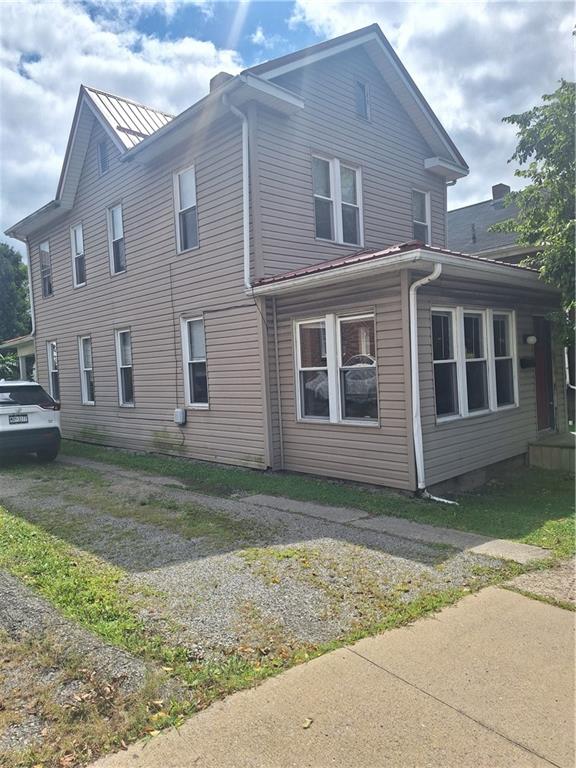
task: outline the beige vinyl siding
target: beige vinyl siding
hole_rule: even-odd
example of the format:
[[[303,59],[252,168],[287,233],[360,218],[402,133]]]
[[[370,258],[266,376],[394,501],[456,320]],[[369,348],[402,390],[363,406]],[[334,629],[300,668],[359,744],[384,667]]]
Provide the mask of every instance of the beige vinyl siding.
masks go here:
[[[432,358],[431,307],[453,307],[507,309],[516,311],[517,350],[519,357],[533,357],[533,348],[523,343],[523,337],[533,332],[533,316],[547,313],[551,308],[544,297],[500,286],[441,278],[438,282],[420,290],[418,303],[419,349],[422,423],[426,484],[430,485],[527,452],[528,441],[538,435],[536,403],[535,372],[533,368],[523,369],[518,365],[519,406],[484,415],[472,416],[442,423],[436,423],[434,392],[434,378]],[[565,396],[563,390],[558,350],[556,350],[556,399],[563,409]]]
[[[343,246],[316,240],[312,189],[311,158],[314,153],[336,158],[361,168],[364,228],[364,246],[381,247],[413,239],[411,194],[414,187],[431,193],[432,245],[445,245],[445,185],[443,180],[424,170],[424,161],[432,152],[365,52],[358,49],[278,78],[278,84],[298,93],[304,100],[306,107],[288,119],[268,111],[257,114],[258,158],[258,182],[261,232],[258,241],[260,249],[256,261],[262,274],[268,275],[338,257],[357,250],[358,246]],[[371,120],[356,116],[353,84],[358,77],[369,85]]]
[[[187,143],[147,168],[135,162],[121,164],[117,150],[109,143],[110,167],[105,176],[98,173],[96,145],[106,137],[99,125],[94,123],[73,211],[63,216],[49,231],[39,232],[30,243],[37,327],[39,381],[47,382],[46,339],[57,339],[61,374],[63,430],[66,436],[124,447],[171,452],[202,459],[261,467],[265,464],[262,406],[262,381],[258,343],[258,320],[253,301],[245,296],[243,288],[240,124],[236,119],[212,126],[209,135],[192,135]],[[185,406],[180,327],[180,316],[204,316],[205,322],[210,408],[203,411],[188,408],[188,423],[182,429],[173,423],[174,408]],[[199,249],[176,254],[173,173],[192,164],[196,167]],[[114,330],[130,328],[132,339],[135,408],[119,407]],[[106,208],[120,202],[122,204],[127,273],[110,276]],[[96,406],[81,406],[77,336],[92,336]],[[85,287],[73,289],[69,228],[72,223],[83,224],[87,282]],[[53,268],[54,296],[42,299],[37,244],[49,237]]]
[[[402,320],[403,313],[400,274],[370,282],[353,282],[345,287],[325,288],[319,296],[318,290],[303,290],[299,295],[276,298],[280,398],[276,381],[276,351],[272,342],[269,351],[272,408],[273,444],[276,452],[275,465],[280,467],[280,415],[283,440],[284,469],[319,474],[400,488],[413,488],[413,464],[408,433],[410,416],[406,398],[407,372],[404,365],[405,346],[407,342],[407,329]],[[293,325],[295,320],[318,317],[329,312],[340,314],[359,314],[373,311],[375,315],[379,404],[379,425],[372,425],[315,423],[297,420]],[[273,334],[273,314],[269,298],[268,325]]]

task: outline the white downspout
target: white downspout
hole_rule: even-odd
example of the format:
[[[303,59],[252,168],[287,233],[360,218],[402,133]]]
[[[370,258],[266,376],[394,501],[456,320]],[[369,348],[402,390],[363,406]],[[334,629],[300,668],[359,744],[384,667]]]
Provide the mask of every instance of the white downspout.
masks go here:
[[[25,241],[27,260],[28,282],[29,299],[31,319],[31,330],[30,335],[35,337],[35,322],[34,299],[32,283],[31,259],[28,238],[26,237]]]
[[[417,297],[417,292],[419,288],[437,279],[442,271],[441,263],[435,263],[433,271],[428,275],[411,284],[409,291],[410,339],[411,373],[412,407],[412,422],[417,481],[417,487],[423,497],[449,504],[458,504],[455,502],[433,496],[426,491],[424,459],[421,417],[420,387],[418,349]]]
[[[229,108],[232,113],[242,121],[242,183],[243,205],[243,263],[244,287],[251,290],[250,261],[250,253],[249,208],[250,202],[249,195],[250,191],[249,178],[249,134],[248,119],[246,115],[236,107],[230,104],[226,94],[222,96],[224,104]]]

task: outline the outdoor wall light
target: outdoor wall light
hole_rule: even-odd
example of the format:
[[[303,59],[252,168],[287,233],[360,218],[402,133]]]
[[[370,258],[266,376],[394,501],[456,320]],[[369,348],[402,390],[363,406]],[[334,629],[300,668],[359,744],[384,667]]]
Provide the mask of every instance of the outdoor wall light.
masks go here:
[[[537,343],[538,339],[535,335],[526,335],[523,340],[525,344],[527,344],[531,346],[533,346]]]

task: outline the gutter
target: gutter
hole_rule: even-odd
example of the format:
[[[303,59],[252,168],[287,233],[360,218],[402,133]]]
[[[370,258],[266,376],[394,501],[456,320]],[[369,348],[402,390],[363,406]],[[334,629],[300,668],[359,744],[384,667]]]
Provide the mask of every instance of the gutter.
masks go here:
[[[250,202],[249,189],[250,185],[249,174],[249,141],[248,118],[243,112],[229,102],[226,94],[223,94],[222,101],[236,117],[240,119],[242,123],[242,181],[243,211],[243,265],[244,287],[248,290],[252,291],[250,271],[250,242],[249,219],[249,206]]]
[[[413,438],[415,455],[417,486],[419,494],[424,498],[449,504],[456,504],[458,503],[430,495],[426,488],[425,471],[422,433],[418,346],[417,301],[417,290],[439,278],[442,272],[442,264],[437,262],[430,274],[412,283],[409,290],[410,343],[411,375],[412,419]]]

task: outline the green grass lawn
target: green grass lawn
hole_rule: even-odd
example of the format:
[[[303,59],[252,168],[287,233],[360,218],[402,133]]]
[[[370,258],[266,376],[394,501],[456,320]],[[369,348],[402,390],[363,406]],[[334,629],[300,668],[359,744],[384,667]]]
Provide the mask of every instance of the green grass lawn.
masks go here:
[[[516,468],[492,481],[479,490],[455,496],[459,506],[447,505],[413,498],[383,489],[285,472],[266,472],[217,465],[172,457],[111,449],[65,440],[62,453],[109,463],[124,468],[173,477],[185,482],[189,488],[202,493],[219,496],[262,493],[331,505],[357,508],[376,515],[391,515],[431,524],[475,532],[498,538],[510,538],[550,549],[559,557],[569,557],[575,550],[574,507],[574,482],[571,476],[564,473],[533,468]]]

